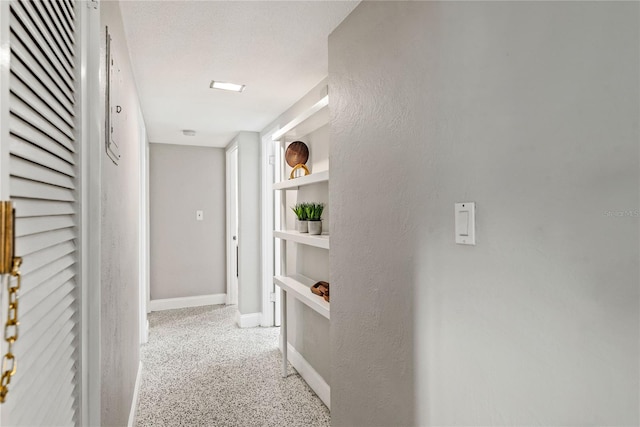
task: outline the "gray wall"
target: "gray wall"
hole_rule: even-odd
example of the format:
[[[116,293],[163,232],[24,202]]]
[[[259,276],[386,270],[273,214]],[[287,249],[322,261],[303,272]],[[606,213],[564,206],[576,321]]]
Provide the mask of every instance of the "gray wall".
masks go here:
[[[144,141],[140,141],[140,127],[145,126],[139,119],[139,103],[131,69],[126,41],[123,30],[118,2],[101,2],[101,58],[105,58],[105,26],[109,27],[112,38],[112,49],[118,59],[123,79],[122,104],[123,116],[120,149],[121,159],[117,167],[102,150],[101,195],[102,215],[101,224],[101,422],[104,426],[127,425],[139,362],[139,265],[140,149]],[[102,74],[102,98],[101,105],[104,105],[105,82]]]
[[[329,78],[332,108],[330,201],[332,218],[330,262],[332,274],[332,424],[336,426],[439,425],[638,425],[639,421],[639,102],[639,3],[592,2],[362,2],[329,39]],[[454,202],[477,202],[477,246],[454,244]],[[353,212],[368,212],[365,220]]]
[[[223,148],[196,147],[166,144],[150,144],[150,202],[151,282],[150,291],[152,300],[226,293],[225,204],[225,156]],[[203,221],[196,221],[196,210],[203,210]]]
[[[262,309],[261,264],[261,245],[260,174],[260,143],[259,134],[255,132],[240,132],[230,145],[237,144],[238,150],[238,244],[239,257],[238,264],[239,269],[238,278],[238,309],[241,314],[261,313]]]

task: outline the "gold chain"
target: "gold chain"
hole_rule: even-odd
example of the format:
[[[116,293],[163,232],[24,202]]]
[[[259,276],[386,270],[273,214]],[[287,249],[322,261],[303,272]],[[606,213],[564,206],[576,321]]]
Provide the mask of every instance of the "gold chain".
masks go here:
[[[15,286],[12,286],[11,280],[8,281],[8,310],[7,319],[4,330],[4,338],[8,345],[7,352],[4,356],[2,362],[2,376],[0,382],[0,403],[4,403],[8,391],[8,385],[10,384],[11,378],[17,371],[17,362],[11,348],[18,338],[18,328],[19,324],[18,317],[18,293],[21,283],[21,274],[19,270],[22,260],[20,257],[14,257],[11,276],[16,277],[16,281]]]

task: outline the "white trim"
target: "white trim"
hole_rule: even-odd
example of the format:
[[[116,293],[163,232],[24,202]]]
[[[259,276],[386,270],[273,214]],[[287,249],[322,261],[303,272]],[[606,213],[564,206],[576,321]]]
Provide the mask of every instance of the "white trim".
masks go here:
[[[256,313],[242,314],[238,311],[236,311],[236,324],[241,328],[250,328],[260,326],[262,322],[262,313]]]
[[[271,135],[278,129],[273,129],[264,135],[261,142],[262,160],[262,204],[261,208],[262,214],[262,302],[262,321],[261,326],[266,327],[270,327],[275,325],[274,310],[275,312],[275,301],[271,301],[270,294],[276,292],[273,280],[274,272],[274,240],[272,232],[274,225],[274,202],[272,186],[274,181],[275,169],[275,154]],[[270,156],[274,160],[272,165],[269,161]]]
[[[323,378],[290,343],[287,343],[287,357],[289,362],[306,382],[309,386],[330,410],[330,386]],[[282,350],[282,336],[280,336],[279,345],[280,350]]]
[[[140,387],[142,374],[142,363],[140,360],[137,373],[132,400],[128,422],[127,427],[133,427],[135,420],[136,413]]]
[[[104,94],[101,83],[101,53],[102,27],[100,23],[100,10],[81,6],[78,27],[80,55],[79,78],[80,84],[79,97],[80,118],[79,127],[80,151],[80,244],[78,250],[80,257],[81,296],[80,337],[81,352],[80,359],[81,383],[79,419],[78,425],[101,425],[101,417],[101,292],[101,190],[102,148],[104,144]]]
[[[146,210],[145,214],[146,222],[146,236],[145,243],[147,256],[145,268],[146,272],[146,284],[145,305],[147,313],[150,313],[150,300],[151,302],[150,294],[150,241],[150,192],[149,169],[150,162],[149,161],[149,142],[148,139],[145,143],[145,160],[147,167],[145,172],[146,178],[145,182],[146,184],[145,192],[146,196]],[[147,336],[149,328],[147,319]]]
[[[225,154],[226,180],[225,192],[226,204],[226,250],[227,272],[227,299],[226,304],[231,305],[238,303],[238,278],[233,274],[238,269],[234,262],[236,257],[236,248],[232,236],[236,235],[236,239],[239,239],[238,223],[233,231],[232,228],[232,214],[237,218],[238,194],[238,146],[237,139],[227,146]],[[236,158],[235,163],[235,181],[232,175],[231,165],[234,154]],[[232,199],[231,195],[232,191],[235,191],[235,213],[232,208]],[[232,182],[235,182],[235,189],[233,187]]]
[[[301,137],[307,135],[327,123],[328,113],[326,107],[328,107],[329,99],[328,95],[326,95],[307,110],[303,112],[288,123],[272,135],[273,142],[279,140],[286,136],[292,130],[309,120],[306,124],[305,129],[292,136]],[[323,110],[325,108],[325,119],[321,120],[314,120],[313,123],[310,123],[317,113]]]
[[[208,295],[174,298],[151,300],[149,307],[151,311],[158,311],[175,309],[211,305],[218,305],[225,304],[226,300],[226,294],[213,294]]]
[[[139,199],[140,203],[139,216],[139,338],[140,344],[144,344],[148,342],[147,316],[147,291],[149,283],[147,267],[149,255],[147,244],[148,220],[148,208],[147,204],[149,199],[147,194],[148,186],[148,166],[146,153],[147,143],[147,134],[142,111],[138,107],[138,120],[140,125],[139,130],[140,164],[139,187],[140,195]]]

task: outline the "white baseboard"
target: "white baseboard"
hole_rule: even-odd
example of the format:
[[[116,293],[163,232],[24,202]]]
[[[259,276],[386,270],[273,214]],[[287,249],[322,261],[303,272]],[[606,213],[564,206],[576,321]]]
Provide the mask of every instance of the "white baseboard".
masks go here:
[[[218,305],[226,303],[226,294],[210,294],[212,295],[207,295],[175,298],[151,300],[149,306],[150,311],[160,311],[164,310],[184,308],[211,305]]]
[[[330,386],[322,377],[290,343],[287,343],[287,354],[289,363],[290,363],[310,387],[318,396],[330,411]],[[282,336],[280,336],[279,345],[282,351]]]
[[[236,311],[236,321],[237,325],[241,328],[247,328],[256,327],[261,325],[262,317],[262,313],[256,313],[242,314],[238,311]]]
[[[140,360],[136,378],[133,395],[128,422],[128,427],[133,427],[135,420],[137,406],[142,374],[142,363]]]

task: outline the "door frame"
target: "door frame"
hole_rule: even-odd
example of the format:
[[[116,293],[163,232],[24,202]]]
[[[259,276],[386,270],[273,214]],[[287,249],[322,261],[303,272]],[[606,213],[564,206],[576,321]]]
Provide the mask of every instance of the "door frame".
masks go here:
[[[261,208],[262,214],[261,219],[262,239],[262,317],[261,326],[268,327],[276,325],[276,318],[275,301],[270,300],[272,293],[277,299],[280,295],[275,290],[275,286],[273,281],[274,271],[274,240],[273,236],[274,224],[274,195],[273,184],[275,179],[276,167],[275,169],[276,158],[272,136],[280,128],[277,127],[265,133],[261,139],[261,160],[262,166],[261,170],[262,194],[261,200],[262,204]]]
[[[228,146],[225,153],[226,165],[226,235],[227,281],[226,305],[234,305],[238,304],[238,293],[237,258],[238,256],[236,247],[239,242],[238,217],[238,145],[237,140]],[[236,218],[234,231],[232,218]],[[236,236],[236,242],[235,244],[232,236]],[[235,194],[235,198],[231,196]]]
[[[79,258],[81,283],[80,290],[81,295],[80,370],[79,425],[101,425],[101,365],[100,361],[101,347],[101,178],[102,147],[105,143],[104,120],[104,90],[100,79],[101,73],[101,60],[100,55],[102,43],[99,8],[80,2],[78,7],[79,17],[79,46],[80,54],[78,71],[80,88],[79,108],[81,116],[79,124],[80,146],[79,152],[80,168],[80,179]]]
[[[140,168],[139,191],[140,196],[139,215],[139,325],[139,338],[140,344],[144,344],[148,342],[148,321],[147,316],[149,304],[150,287],[149,254],[149,190],[148,144],[146,128],[144,125],[144,118],[141,109],[138,109],[138,120],[142,125],[139,130],[140,145]]]

